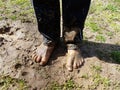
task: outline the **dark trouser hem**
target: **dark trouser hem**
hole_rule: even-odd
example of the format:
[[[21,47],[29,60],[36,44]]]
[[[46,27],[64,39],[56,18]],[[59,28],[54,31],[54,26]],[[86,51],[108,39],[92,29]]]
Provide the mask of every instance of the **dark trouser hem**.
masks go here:
[[[78,27],[73,27],[75,28],[71,28],[71,30],[67,30],[66,28],[65,32],[64,36],[65,34],[65,42],[67,46],[67,49],[71,50],[75,50],[79,48],[80,48],[81,44],[82,46],[83,34],[83,30]]]
[[[56,45],[58,43],[56,42],[48,37],[48,38],[43,36],[43,40],[42,43],[47,46],[51,46],[51,47]]]
[[[67,49],[70,50],[76,50],[80,48],[75,44],[67,44]]]

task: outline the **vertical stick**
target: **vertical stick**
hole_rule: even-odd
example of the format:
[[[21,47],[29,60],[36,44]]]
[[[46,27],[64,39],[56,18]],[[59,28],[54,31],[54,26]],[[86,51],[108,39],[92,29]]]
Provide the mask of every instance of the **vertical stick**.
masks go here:
[[[62,4],[62,0],[59,0],[60,6],[60,38],[63,38],[63,9]]]

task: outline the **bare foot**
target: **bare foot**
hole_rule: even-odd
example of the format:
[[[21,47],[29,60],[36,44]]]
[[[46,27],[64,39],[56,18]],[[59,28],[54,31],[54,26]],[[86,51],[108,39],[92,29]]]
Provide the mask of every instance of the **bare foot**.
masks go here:
[[[67,59],[67,61],[66,68],[70,71],[74,70],[73,69],[73,68],[76,69],[80,67],[83,63],[84,61],[79,50],[68,50]]]
[[[48,61],[54,49],[54,47],[55,45],[50,46],[44,45],[43,43],[37,48],[36,52],[33,53],[32,58],[34,61],[40,63],[40,65],[45,65]]]

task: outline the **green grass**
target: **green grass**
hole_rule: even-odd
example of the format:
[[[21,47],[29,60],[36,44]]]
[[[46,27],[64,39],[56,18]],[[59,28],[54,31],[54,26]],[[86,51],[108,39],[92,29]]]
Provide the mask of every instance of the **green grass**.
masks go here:
[[[114,33],[112,32],[107,32],[107,35],[111,37],[112,37]]]
[[[12,78],[9,76],[0,76],[0,90],[9,90],[15,86],[16,90],[27,90],[27,86],[24,80]]]
[[[95,33],[96,35],[96,41],[104,42],[105,44],[106,40],[105,37],[109,37],[113,38],[116,34],[120,33],[120,29],[119,31],[120,25],[120,13],[119,15],[120,11],[120,0],[101,0],[103,1],[99,0],[92,0],[91,5],[89,12],[89,14],[87,18],[86,22],[85,26],[86,25],[87,30],[89,30],[92,32],[90,33]],[[86,37],[85,35],[86,39],[90,40],[89,39],[89,37],[88,39],[86,34],[85,33]]]
[[[93,32],[97,32],[101,29],[100,28],[97,23],[93,22],[89,23],[89,25],[91,28]]]
[[[110,80],[109,79],[104,77],[99,74],[95,74],[91,77],[93,77],[93,81],[94,83],[90,86],[92,87],[88,87],[93,90],[94,89],[95,89],[101,85],[105,88],[108,88],[110,85]]]
[[[119,73],[120,71],[120,66],[116,66],[116,69]]]
[[[91,67],[90,67],[92,71],[97,72],[95,73],[100,73],[102,71],[102,67],[99,65],[91,65]]]
[[[96,89],[100,86],[102,86],[102,88],[105,88],[103,89],[108,90],[109,87],[111,83],[110,79],[101,75],[102,69],[103,68],[99,65],[91,65],[91,68],[90,66],[92,73],[92,75],[90,76],[92,80],[92,84],[90,86],[89,84],[89,88],[88,86],[89,90],[98,90]]]
[[[48,90],[80,90],[80,86],[79,88],[77,84],[74,84],[76,83],[72,80],[70,79],[68,80],[64,83],[61,85],[57,82],[54,82],[51,84],[50,85],[48,88],[50,89]]]
[[[106,39],[103,35],[97,35],[96,37],[96,41],[99,41],[103,43],[107,40]]]
[[[107,7],[106,5],[105,10],[110,10],[112,12],[117,12],[118,11],[118,7],[112,4],[107,4]]]
[[[34,18],[34,12],[30,2],[30,0],[1,0],[0,3],[0,10],[1,14],[0,12],[1,17],[0,20],[4,20],[8,19],[15,20],[20,20],[24,22],[29,22],[27,21],[32,22],[33,22]]]

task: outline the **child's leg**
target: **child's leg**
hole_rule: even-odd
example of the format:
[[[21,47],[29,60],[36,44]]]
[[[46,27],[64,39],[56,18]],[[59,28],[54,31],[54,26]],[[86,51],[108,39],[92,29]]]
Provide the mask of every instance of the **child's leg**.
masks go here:
[[[79,44],[80,46],[83,36],[83,32],[84,24],[86,17],[87,16],[90,4],[90,0],[64,0],[64,13],[63,11],[64,15],[64,25],[65,31],[64,29],[65,40],[68,47],[68,51],[67,64],[68,71],[69,69],[70,71],[74,68],[77,68],[81,66],[83,62],[83,58],[82,58],[79,48]]]
[[[60,27],[59,22],[59,1],[57,0],[32,0],[34,9],[35,11],[36,16],[38,24],[38,29],[42,36],[43,36],[43,40],[42,43],[37,49],[35,53],[35,55],[34,53],[32,57],[37,63],[38,61],[41,65],[45,65],[47,62],[49,58],[50,57],[55,45],[59,40],[59,28],[60,30],[59,25]]]

